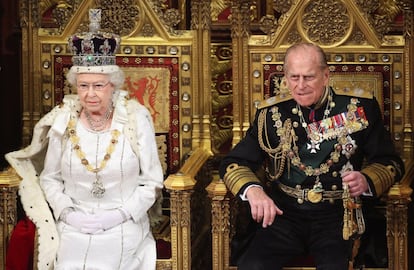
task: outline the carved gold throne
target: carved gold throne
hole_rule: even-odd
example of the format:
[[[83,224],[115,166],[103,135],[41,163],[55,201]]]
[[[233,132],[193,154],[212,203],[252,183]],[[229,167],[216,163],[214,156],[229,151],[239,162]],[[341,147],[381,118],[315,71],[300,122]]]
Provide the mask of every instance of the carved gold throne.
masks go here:
[[[166,181],[162,201],[158,202],[161,208],[161,217],[152,220],[154,234],[156,238],[158,251],[157,269],[191,269],[190,198],[195,182],[194,178],[211,153],[208,148],[209,138],[205,135],[202,127],[208,125],[209,111],[202,106],[208,99],[209,95],[200,74],[209,74],[202,69],[202,65],[210,55],[201,52],[207,50],[202,46],[209,37],[198,34],[204,30],[195,22],[192,27],[199,30],[187,30],[179,24],[185,25],[186,10],[183,5],[165,5],[163,1],[105,1],[101,0],[69,1],[20,1],[20,7],[22,35],[22,50],[23,110],[22,114],[23,146],[30,144],[33,127],[42,116],[60,103],[64,95],[76,92],[66,81],[65,75],[71,65],[71,54],[67,46],[68,37],[75,33],[88,31],[89,20],[88,13],[90,9],[101,9],[101,30],[121,35],[121,46],[116,61],[126,74],[124,89],[129,91],[130,95],[148,108],[152,116],[156,132],[159,155],[164,171]],[[2,189],[1,199],[2,247],[0,256],[3,269],[8,241],[13,228],[17,221],[17,190],[20,178],[10,169],[1,173],[0,182]],[[181,167],[186,159],[186,165]],[[34,255],[36,264],[36,250]]]

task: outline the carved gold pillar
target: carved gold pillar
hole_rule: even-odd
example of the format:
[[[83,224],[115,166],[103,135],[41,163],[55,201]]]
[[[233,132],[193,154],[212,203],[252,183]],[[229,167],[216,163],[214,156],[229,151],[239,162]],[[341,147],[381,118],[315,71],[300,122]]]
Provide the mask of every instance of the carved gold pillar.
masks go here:
[[[248,46],[248,42],[250,22],[250,0],[231,0],[231,10],[232,14],[231,19],[231,30],[233,53],[233,66],[232,64],[233,76],[233,140],[232,144],[234,145],[239,142],[250,125],[250,111],[252,103],[249,86],[249,67]]]
[[[164,184],[167,190],[170,194],[170,222],[171,234],[172,270],[191,270],[191,239],[190,204],[191,196],[195,183],[194,178],[187,174],[177,173],[178,174],[169,175]]]
[[[229,199],[226,195],[227,193],[227,188],[222,180],[214,180],[206,189],[212,202],[212,264],[212,270],[224,270],[229,269],[230,248],[230,241],[229,237],[230,229],[229,218],[230,214]]]
[[[20,181],[17,175],[10,170],[0,172],[0,187],[1,191],[0,204],[0,221],[2,228],[1,233],[0,231],[2,241],[0,249],[2,250],[0,256],[2,269],[5,269],[5,263],[7,247],[10,235],[16,223],[17,217],[17,192],[18,186]]]
[[[20,0],[20,24],[22,32],[22,69],[21,73],[22,79],[22,90],[23,114],[22,118],[23,128],[23,137],[22,139],[23,145],[29,144],[31,137],[33,128],[35,124],[41,117],[41,91],[37,91],[41,89],[40,64],[40,52],[38,38],[38,31],[40,23],[39,6],[40,1],[36,1]]]
[[[414,158],[413,125],[412,113],[413,113],[411,101],[413,100],[414,96],[414,80],[412,76],[412,72],[414,71],[414,61],[411,60],[414,54],[414,42],[413,38],[414,32],[414,5],[412,0],[402,0],[398,3],[402,6],[404,18],[404,35],[405,39],[404,54],[404,61],[405,83],[404,81],[405,94],[404,98],[405,102],[404,106],[405,110],[404,121],[404,157],[411,160]]]
[[[194,52],[193,55],[193,66],[194,74],[199,74],[195,77],[199,79],[192,81],[193,88],[198,90],[193,92],[193,147],[201,147],[205,149],[211,149],[210,120],[212,110],[211,107],[211,72],[210,63],[211,35],[210,31],[211,25],[211,19],[210,0],[193,0],[191,3],[191,29],[195,31],[195,39],[193,43]]]
[[[408,205],[411,201],[412,190],[409,185],[414,172],[413,164],[411,163],[409,167],[410,168],[406,173],[405,177],[401,183],[396,184],[388,191],[386,218],[387,216],[387,233],[388,255],[389,260],[388,264],[389,270],[408,270],[408,242],[407,238],[408,232],[408,225],[407,216]]]

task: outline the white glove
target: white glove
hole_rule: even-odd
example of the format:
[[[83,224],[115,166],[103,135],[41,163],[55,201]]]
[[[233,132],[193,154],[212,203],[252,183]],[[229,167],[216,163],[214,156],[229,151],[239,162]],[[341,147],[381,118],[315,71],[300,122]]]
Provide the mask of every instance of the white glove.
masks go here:
[[[112,228],[118,225],[123,223],[127,220],[131,218],[131,215],[125,210],[121,208],[116,209],[112,210],[107,210],[100,213],[95,214],[94,217],[95,221],[98,222],[103,230],[107,230]]]
[[[92,234],[102,230],[102,227],[100,223],[96,220],[94,216],[80,211],[76,211],[72,209],[66,210],[66,209],[62,212],[61,217],[61,219],[66,223],[74,227],[83,233]]]

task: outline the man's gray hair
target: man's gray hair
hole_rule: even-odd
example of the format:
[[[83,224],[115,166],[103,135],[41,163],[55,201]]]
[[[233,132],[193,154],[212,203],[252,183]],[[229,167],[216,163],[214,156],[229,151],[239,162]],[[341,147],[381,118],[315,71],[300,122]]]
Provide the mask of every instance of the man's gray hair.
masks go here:
[[[290,54],[300,48],[311,48],[315,50],[318,54],[320,62],[320,66],[322,70],[323,69],[327,67],[328,65],[327,57],[325,53],[321,47],[320,46],[313,43],[298,43],[293,45],[286,50],[286,52],[284,60],[284,71],[288,70],[287,69],[287,59]]]

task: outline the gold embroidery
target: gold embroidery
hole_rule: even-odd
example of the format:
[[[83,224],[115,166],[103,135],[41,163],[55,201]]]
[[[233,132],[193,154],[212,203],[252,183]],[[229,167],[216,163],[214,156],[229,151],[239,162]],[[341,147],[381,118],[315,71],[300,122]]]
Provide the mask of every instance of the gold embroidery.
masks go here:
[[[354,152],[357,146],[349,134],[365,129],[368,125],[368,121],[366,119],[362,108],[356,106],[360,101],[354,97],[347,107],[349,111],[332,117],[346,120],[342,124],[337,126],[329,133],[331,137],[328,139],[337,139],[338,143],[334,145],[330,155],[326,162],[322,163],[316,168],[302,163],[299,153],[299,149],[296,143],[298,139],[294,129],[299,127],[292,125],[292,121],[289,117],[282,123],[281,116],[278,106],[273,106],[270,111],[272,114],[272,120],[275,122],[276,134],[279,138],[279,144],[272,149],[268,135],[268,129],[266,121],[266,115],[269,111],[268,108],[261,110],[258,116],[258,139],[260,147],[273,159],[275,172],[271,173],[267,168],[267,172],[270,180],[276,180],[282,175],[287,164],[289,170],[290,164],[297,167],[304,172],[306,176],[318,176],[322,174],[328,173],[331,166],[339,161],[341,154],[345,155],[348,160]],[[285,163],[288,158],[288,164]]]
[[[227,168],[224,176],[223,179],[229,189],[234,195],[237,194],[244,185],[251,182],[255,182],[260,184],[260,181],[254,173],[248,167],[244,166],[240,166],[236,164],[230,164]]]

